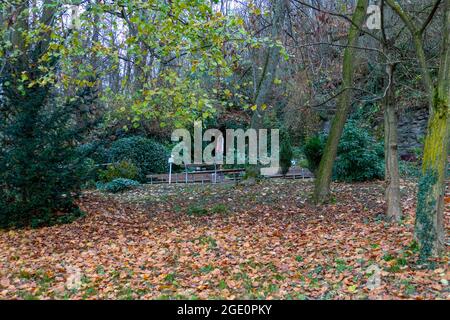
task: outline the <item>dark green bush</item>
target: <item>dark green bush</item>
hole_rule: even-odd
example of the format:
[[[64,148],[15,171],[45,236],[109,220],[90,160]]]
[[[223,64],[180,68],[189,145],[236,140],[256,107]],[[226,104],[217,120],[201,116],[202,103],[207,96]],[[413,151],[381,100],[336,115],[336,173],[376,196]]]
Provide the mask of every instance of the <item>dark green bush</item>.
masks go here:
[[[87,188],[94,186],[99,176],[101,166],[98,166],[98,164],[102,164],[107,162],[107,151],[101,143],[87,143],[79,145],[76,149],[77,157],[83,159],[82,171],[80,173],[81,176],[84,177],[85,182],[82,187]]]
[[[280,161],[281,173],[285,176],[289,170],[290,166],[291,167],[293,155],[293,151],[291,143],[289,134],[284,130],[282,130],[280,136]]]
[[[367,130],[358,126],[355,121],[349,121],[345,126],[338,148],[337,158],[334,166],[333,177],[335,180],[346,181],[366,181],[376,179],[383,179],[384,175],[384,148],[382,143],[377,142]]]
[[[100,183],[102,182],[97,183],[97,190],[113,193],[123,192],[134,188],[140,185],[140,183],[134,180],[121,178],[119,178],[106,183]]]
[[[95,161],[95,163],[100,164],[107,163],[108,161],[108,152],[104,145],[100,143],[85,143],[80,145],[76,148],[76,150],[80,157],[84,157],[85,158],[87,157]]]
[[[316,174],[316,171],[319,166],[322,155],[325,142],[325,136],[313,136],[308,138],[303,148],[303,152],[307,160],[308,169],[312,172]]]
[[[72,122],[73,113],[77,112],[76,106],[69,104],[57,104],[47,92],[48,88],[29,88],[25,93],[16,91],[16,87],[9,87],[4,94],[9,98],[3,102],[5,107],[0,109],[0,227],[12,227],[49,225],[63,221],[68,221],[80,216],[80,212],[73,203],[73,198],[78,194],[85,179],[84,158],[77,153],[74,144],[79,137],[79,130]]]
[[[139,171],[137,167],[132,163],[126,160],[122,160],[121,162],[108,165],[107,169],[100,171],[98,176],[101,182],[110,182],[116,179],[121,178],[129,179],[134,180],[138,179],[139,175]]]
[[[168,169],[167,161],[170,155],[169,151],[161,144],[153,140],[138,136],[133,137],[123,138],[114,142],[109,151],[109,162],[119,162],[123,160],[127,160],[135,165],[139,170],[139,180],[143,181],[145,180],[145,176],[151,173],[165,173]]]
[[[84,182],[83,169],[85,158],[76,152],[76,147],[82,140],[82,136],[93,129],[97,122],[90,116],[98,96],[97,91],[93,86],[72,86],[70,90],[61,90],[52,79],[52,74],[59,74],[60,68],[59,64],[61,55],[49,47],[55,42],[49,37],[51,32],[42,33],[44,25],[51,27],[54,22],[29,23],[27,14],[20,10],[15,13],[18,23],[12,25],[12,29],[18,29],[10,35],[18,34],[17,40],[24,45],[13,46],[10,56],[1,58],[0,87],[0,227],[38,226],[70,221],[83,214],[73,200],[79,193]],[[2,27],[1,45],[3,54],[3,47],[8,38],[4,36]],[[43,18],[54,9],[44,8]],[[56,7],[51,3],[46,1],[44,6]],[[30,34],[34,39],[27,39]],[[51,13],[48,17],[53,21]],[[81,78],[87,78],[85,73]]]
[[[342,136],[338,146],[337,156],[333,170],[333,179],[340,181],[364,181],[376,179],[382,179],[384,176],[384,153],[383,144],[376,141],[365,128],[361,128],[353,121],[349,121],[344,128]],[[326,137],[317,136],[309,139],[304,147],[304,152],[308,161],[309,169],[315,173],[319,165],[323,150],[326,141]]]
[[[83,178],[82,190],[83,189],[89,188],[93,186],[94,186],[96,181],[97,181],[98,175],[98,168],[94,160],[90,158],[87,158],[83,159],[82,164],[78,173],[79,176]]]

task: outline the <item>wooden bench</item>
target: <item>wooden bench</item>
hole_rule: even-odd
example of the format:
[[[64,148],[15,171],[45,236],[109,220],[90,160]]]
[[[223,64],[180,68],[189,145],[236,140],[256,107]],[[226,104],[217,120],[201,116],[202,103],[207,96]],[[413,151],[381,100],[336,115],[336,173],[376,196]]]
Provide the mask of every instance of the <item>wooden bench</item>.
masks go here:
[[[238,181],[242,178],[242,173],[245,172],[245,168],[238,168],[236,169],[230,169],[208,170],[203,170],[199,171],[172,173],[172,183],[214,183],[223,182],[226,180],[226,176],[233,176],[233,181]],[[147,176],[151,184],[158,183],[167,183],[169,180],[169,174],[153,174]],[[192,167],[199,167],[198,165]]]

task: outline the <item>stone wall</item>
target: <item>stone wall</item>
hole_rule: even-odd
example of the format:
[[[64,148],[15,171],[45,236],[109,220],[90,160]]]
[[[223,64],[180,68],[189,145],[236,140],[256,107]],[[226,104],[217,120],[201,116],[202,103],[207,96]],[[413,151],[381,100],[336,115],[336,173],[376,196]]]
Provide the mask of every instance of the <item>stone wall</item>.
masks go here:
[[[423,148],[423,142],[426,134],[428,117],[428,110],[426,107],[414,106],[415,107],[406,108],[400,111],[398,117],[398,134],[399,154],[400,156],[409,155],[415,155],[415,150]],[[373,131],[378,138],[383,139],[384,132],[383,129],[383,114],[381,111],[374,123]],[[327,115],[327,119],[322,122],[321,127],[321,132],[328,134],[331,126],[331,121],[334,114],[331,113]]]
[[[414,108],[402,110],[399,114],[398,132],[399,150],[399,154],[402,155],[412,153],[414,149],[421,148],[423,147],[423,141],[426,134],[427,125],[428,117],[428,108]]]

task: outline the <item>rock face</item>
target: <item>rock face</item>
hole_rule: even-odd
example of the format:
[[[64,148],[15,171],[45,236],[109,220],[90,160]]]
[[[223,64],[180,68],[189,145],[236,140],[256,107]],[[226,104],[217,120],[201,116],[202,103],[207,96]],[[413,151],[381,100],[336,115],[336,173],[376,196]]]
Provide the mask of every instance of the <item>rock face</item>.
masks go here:
[[[414,150],[418,148],[421,149],[423,146],[423,140],[426,134],[428,117],[428,112],[427,108],[421,108],[407,109],[400,112],[399,117],[398,129],[399,151],[400,156],[414,153]]]
[[[416,154],[417,150],[421,150],[423,148],[423,144],[427,129],[428,115],[428,111],[427,107],[417,105],[400,110],[398,117],[398,141],[399,155],[403,161],[417,161]],[[383,131],[383,113],[380,112],[373,124],[373,130],[378,133],[377,137],[383,139],[384,132]],[[321,132],[327,134],[328,134],[330,130],[332,117],[334,116],[333,112],[329,112],[321,125]]]

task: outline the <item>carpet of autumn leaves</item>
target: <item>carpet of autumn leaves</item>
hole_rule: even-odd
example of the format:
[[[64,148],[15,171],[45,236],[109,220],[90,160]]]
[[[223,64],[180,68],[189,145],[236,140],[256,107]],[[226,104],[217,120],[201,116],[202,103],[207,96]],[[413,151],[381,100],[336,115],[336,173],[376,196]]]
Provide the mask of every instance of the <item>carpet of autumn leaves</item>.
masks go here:
[[[381,182],[353,184],[333,184],[333,201],[327,205],[315,207],[307,201],[312,188],[312,181],[286,180],[271,180],[252,185],[147,185],[122,194],[108,195],[97,192],[86,192],[78,202],[87,215],[71,224],[35,229],[0,231],[0,299],[238,299],[450,299],[448,253],[443,258],[431,262],[427,269],[417,263],[417,249],[412,238],[415,204],[415,182],[402,181],[403,206],[405,218],[401,225],[383,221],[383,186]],[[366,286],[371,274],[366,271],[373,264],[381,269],[381,285],[371,290]],[[449,210],[447,206],[445,219],[448,233]]]

